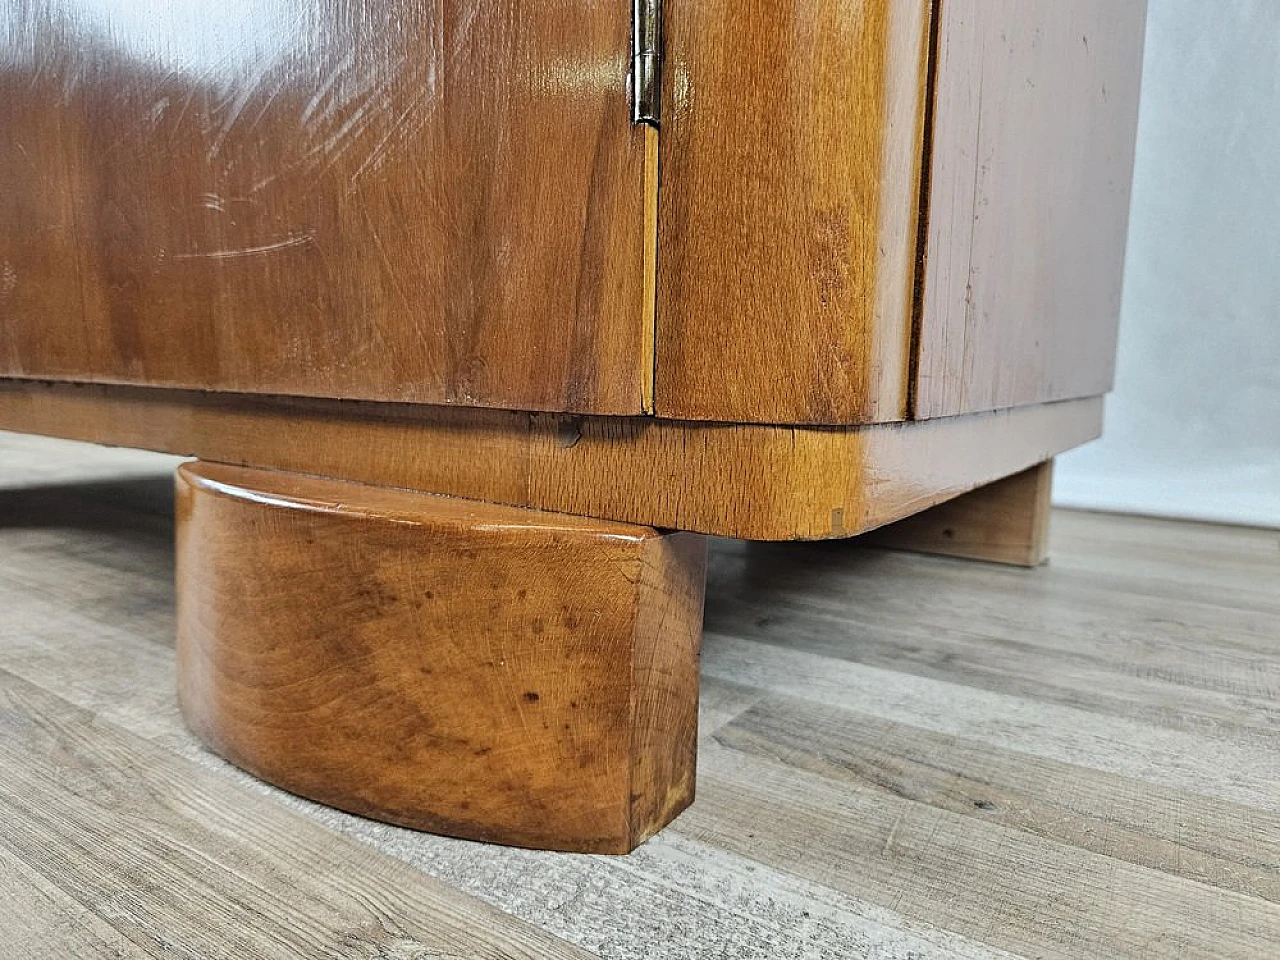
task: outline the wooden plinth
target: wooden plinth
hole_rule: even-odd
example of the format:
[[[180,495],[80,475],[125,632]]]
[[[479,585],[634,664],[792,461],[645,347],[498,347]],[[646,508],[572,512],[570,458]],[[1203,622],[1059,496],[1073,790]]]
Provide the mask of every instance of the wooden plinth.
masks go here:
[[[190,725],[214,750],[245,769],[292,792],[359,814],[444,834],[538,848],[614,853],[628,851],[671,819],[693,799],[699,646],[706,548],[701,536],[276,472],[198,463],[178,470],[178,668],[181,706]]]
[[[0,428],[190,455],[217,462],[319,475],[519,506],[744,539],[801,540],[853,537],[1026,469],[1100,435],[1103,405],[1099,397],[937,420],[841,428],[684,422],[650,418],[572,417],[504,411],[256,397],[88,384],[46,383],[0,379]]]

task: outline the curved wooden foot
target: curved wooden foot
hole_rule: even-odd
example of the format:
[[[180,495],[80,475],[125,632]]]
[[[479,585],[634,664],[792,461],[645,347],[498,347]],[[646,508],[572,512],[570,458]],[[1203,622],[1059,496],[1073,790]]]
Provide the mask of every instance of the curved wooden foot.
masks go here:
[[[207,744],[232,762],[290,791],[356,813],[438,833],[523,846],[590,852],[625,853],[668,822],[693,799],[699,644],[705,572],[703,537],[277,472],[195,463],[178,472],[178,659],[180,699],[188,723]]]

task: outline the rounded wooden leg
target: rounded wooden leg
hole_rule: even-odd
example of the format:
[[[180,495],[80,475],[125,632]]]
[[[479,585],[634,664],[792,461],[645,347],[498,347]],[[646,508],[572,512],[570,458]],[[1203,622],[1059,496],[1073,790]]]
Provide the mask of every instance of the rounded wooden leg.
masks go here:
[[[705,542],[700,536],[268,471],[196,462],[178,470],[178,667],[181,707],[194,732],[228,760],[287,790],[348,811],[434,832],[529,847],[611,853],[628,851],[668,822],[693,799],[699,646],[705,571]]]

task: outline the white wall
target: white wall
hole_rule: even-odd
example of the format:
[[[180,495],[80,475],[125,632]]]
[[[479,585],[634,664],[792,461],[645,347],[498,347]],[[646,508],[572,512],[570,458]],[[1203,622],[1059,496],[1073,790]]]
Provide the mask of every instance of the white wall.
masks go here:
[[[1151,0],[1116,392],[1109,401],[1105,439],[1059,459],[1055,497],[1066,505],[1280,526],[1280,3],[1275,0]]]

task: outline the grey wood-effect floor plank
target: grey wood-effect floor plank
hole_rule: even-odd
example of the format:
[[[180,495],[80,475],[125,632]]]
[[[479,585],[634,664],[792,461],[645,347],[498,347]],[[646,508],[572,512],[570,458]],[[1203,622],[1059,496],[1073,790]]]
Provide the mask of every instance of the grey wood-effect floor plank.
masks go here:
[[[315,832],[300,846],[287,837],[263,839],[282,882],[311,866],[310,846],[374,850],[408,878],[432,878],[600,956],[622,958],[874,957],[880,960],[920,958],[1280,956],[1275,911],[1277,776],[1274,717],[1280,662],[1280,533],[1060,512],[1049,567],[1030,572],[831,545],[750,547],[722,542],[713,546],[704,663],[699,800],[674,826],[627,859],[568,857],[464,843],[364,821],[284,795],[213,759],[183,729],[173,699],[168,460],[124,457],[104,469],[94,448],[0,435],[0,489],[0,514],[0,667],[87,710],[85,723],[124,735],[136,776],[163,793],[147,774],[149,750],[205,775],[210,798],[247,796]],[[12,882],[42,910],[36,888],[59,893],[93,864],[53,838],[43,872]],[[193,814],[197,826],[233,843],[263,814],[212,798]],[[350,897],[351,886],[321,858],[318,897]],[[134,478],[112,482],[105,475],[123,468]]]
[[[136,476],[159,477],[173,470],[184,458],[130,449],[77,443],[32,435],[0,431],[0,488],[41,487],[69,482],[83,483],[101,480],[109,483]]]
[[[348,841],[109,724],[22,679],[0,669],[0,847],[91,911],[97,918],[154,956],[195,960],[217,957],[555,957],[590,956],[524,923],[404,867],[395,860]]]
[[[922,803],[1187,879],[1280,903],[1280,815],[978,743],[856,713],[776,696],[762,700],[721,728],[714,739],[728,749],[855,786]]]
[[[1045,569],[1025,572],[948,560],[814,546],[730,545],[719,551],[706,613],[709,631],[840,661],[1196,734],[1206,738],[1280,749],[1280,663],[1274,641],[1280,630],[1280,533],[1189,525],[1196,536],[1160,534],[1185,525],[1061,513],[1067,524],[1108,531],[1106,549],[1130,555],[1130,581],[1141,574],[1152,582],[1151,597],[1141,598],[1107,584],[1082,585],[1073,566],[1082,569],[1104,549],[1078,534],[1079,557],[1066,549]],[[1155,589],[1174,556],[1183,571],[1213,571],[1231,544],[1240,544],[1246,559],[1237,561],[1229,580],[1252,600],[1250,608],[1236,611],[1187,599],[1183,590],[1166,585],[1163,597]],[[1153,558],[1129,541],[1160,538],[1169,551]],[[1202,554],[1195,547],[1201,534],[1210,544]],[[1114,534],[1128,529],[1129,540]]]
[[[769,696],[768,692],[759,688],[737,684],[704,675],[700,681],[699,698],[699,739],[707,739],[713,736],[723,727]]]
[[[36,958],[74,958],[78,960],[137,960],[151,956],[43,877],[29,869],[8,850],[0,848],[0,960],[32,960]]]
[[[704,746],[702,803],[686,813],[680,829],[712,846],[753,856],[807,879],[953,930],[971,939],[1029,957],[1078,958],[1213,957],[1222,960],[1280,956],[1280,907],[1265,900],[1191,881],[922,803],[867,790],[713,744]],[[726,826],[757,823],[750,833]]]
[[[1011,750],[1272,811],[1280,811],[1280,755],[1264,743],[1205,736],[1020,697],[819,656],[803,651],[710,633],[704,639],[703,669],[715,677],[827,706],[855,710],[870,715]]]
[[[833,618],[857,627],[910,627],[972,632],[997,637],[1010,632],[1030,648],[1048,652],[1066,647],[1073,655],[1112,658],[1156,668],[1166,665],[1165,656],[1253,656],[1255,665],[1276,669],[1268,657],[1274,650],[1274,624],[1280,613],[1280,532],[1263,531],[1275,550],[1249,565],[1248,574],[1231,578],[1239,605],[1214,587],[1208,598],[1191,596],[1183,585],[1165,582],[1160,572],[1127,573],[1128,588],[1117,573],[1099,573],[1088,564],[1102,565],[1104,557],[1081,558],[1055,552],[1047,566],[1031,571],[877,550],[853,549],[839,542],[812,544],[719,544],[710,577],[709,616],[735,626],[757,620]],[[1183,547],[1180,555],[1184,568],[1212,570],[1215,560]],[[1094,519],[1094,523],[1124,526],[1129,518]],[[1134,536],[1146,535],[1144,526],[1133,529]],[[1054,518],[1072,519],[1071,513],[1059,512]]]
[[[726,545],[718,551],[707,615],[718,631],[764,640],[773,635],[805,643],[812,632],[846,640],[846,656],[857,656],[869,645],[868,655],[896,656],[905,668],[933,657],[945,664],[982,652],[981,644],[989,644],[996,669],[1013,658],[1059,666],[1069,679],[1077,669],[1105,670],[1120,678],[1161,679],[1192,689],[1272,699],[1280,689],[1280,667],[1273,659],[1276,620],[1280,614],[1280,537],[1277,533],[1275,555],[1256,565],[1248,578],[1237,578],[1253,599],[1253,609],[1225,608],[1190,600],[1168,587],[1164,596],[1148,598],[1080,582],[1068,559],[1056,555],[1048,567],[1031,571],[990,566],[978,570],[963,561],[819,545]],[[1184,549],[1183,562],[1196,568],[1207,563]]]
[[[727,615],[717,608],[709,621],[721,633],[857,664],[948,682],[1205,735],[1253,740],[1280,751],[1280,670],[1256,655],[1205,648],[1202,634],[1198,649],[1180,653],[1171,643],[1161,652],[1149,636],[1143,638],[1141,653],[1124,653],[1124,627],[1114,619],[1101,631],[1113,639],[1110,658],[1103,649],[1088,651],[1066,644],[1044,647],[1042,637],[1027,643],[1023,625],[996,626],[991,618],[973,614],[966,624],[905,616],[872,624],[855,616],[837,617],[756,602]],[[989,626],[985,632],[969,628],[978,622]]]
[[[1110,591],[1150,596],[1187,598],[1187,588],[1195,591],[1189,598],[1219,603],[1254,594],[1274,609],[1275,593],[1266,589],[1267,580],[1273,580],[1280,557],[1280,530],[1134,517],[1121,517],[1077,511],[1058,511],[1054,536],[1056,565],[1083,577],[1087,574],[1112,584]],[[1222,591],[1239,591],[1238,596]]]

